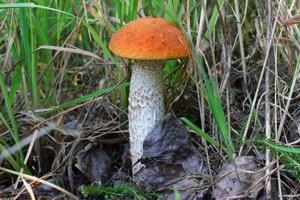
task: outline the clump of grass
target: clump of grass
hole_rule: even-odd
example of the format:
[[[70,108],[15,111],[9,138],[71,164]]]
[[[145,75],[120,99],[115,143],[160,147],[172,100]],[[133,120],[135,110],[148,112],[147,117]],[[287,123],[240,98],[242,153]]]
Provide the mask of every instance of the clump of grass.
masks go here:
[[[258,145],[263,147],[266,148],[266,147],[270,149],[273,156],[278,156],[281,163],[284,164],[284,168],[292,173],[292,175],[298,180],[296,181],[300,181],[300,158],[299,156],[300,152],[300,148],[297,148],[289,146],[284,145],[279,143],[274,140],[269,139],[267,140],[262,140],[258,141]]]
[[[141,200],[142,199],[155,199],[159,198],[159,194],[156,193],[152,191],[141,191],[136,189],[133,185],[129,184],[121,184],[121,185],[114,187],[110,186],[90,185],[82,185],[80,189],[84,197],[93,196],[101,196],[105,198],[106,199],[113,199],[122,197],[124,198],[137,199]]]

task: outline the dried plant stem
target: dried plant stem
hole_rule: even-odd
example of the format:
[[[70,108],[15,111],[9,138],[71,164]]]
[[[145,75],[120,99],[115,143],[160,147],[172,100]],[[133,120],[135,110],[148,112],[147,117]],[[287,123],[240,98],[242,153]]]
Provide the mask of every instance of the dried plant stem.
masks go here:
[[[277,131],[277,139],[280,139],[283,128],[286,118],[290,104],[294,90],[297,78],[298,78],[299,71],[300,67],[299,68],[300,62],[300,58],[298,58],[298,59],[294,74],[290,88],[290,90],[287,99],[288,99],[285,106],[283,115],[280,121],[279,127]],[[290,16],[292,14],[290,14],[295,4],[295,1],[293,1],[290,8],[284,10],[288,10],[287,11]],[[298,36],[300,35],[299,30],[297,27],[298,26],[293,26]],[[295,41],[294,45],[298,45],[296,41]],[[282,32],[283,31],[281,31],[280,36]],[[279,7],[280,9],[280,6]]]
[[[27,180],[31,180],[33,182],[37,182],[48,186],[61,192],[66,195],[72,199],[79,200],[79,198],[73,194],[58,186],[52,183],[45,180],[42,179],[44,178],[39,178],[25,174],[14,171],[6,168],[0,167],[0,170],[5,172],[19,176]]]
[[[195,77],[199,77],[195,85],[196,85],[197,89],[197,95],[199,111],[199,115],[201,122],[201,126],[202,130],[205,130],[205,105],[204,94],[203,90],[200,86],[200,83],[204,82],[201,79],[201,75]],[[206,0],[204,0],[204,3],[202,9],[201,7],[201,12],[198,26],[197,35],[196,45],[196,49],[200,49],[200,39],[202,35],[203,31],[204,20],[204,16],[205,14],[204,9],[206,6]],[[206,157],[207,164],[210,177],[210,182],[213,183],[213,175],[211,167],[209,154],[208,150],[208,146],[206,140],[203,139],[202,142],[204,145]],[[189,18],[189,15],[186,17]]]
[[[270,55],[268,58],[268,70],[266,70],[265,79],[266,90],[265,101],[265,129],[266,139],[270,139],[272,138],[271,133],[271,127],[270,122],[271,117],[270,100],[270,73],[269,69],[271,69],[272,62],[272,58]],[[271,34],[272,24],[272,4],[271,0],[266,1],[267,13],[267,38],[270,38]],[[265,185],[266,191],[266,198],[270,200],[272,199],[272,197],[271,190],[272,192],[271,183],[271,176],[267,176],[265,181],[266,187]],[[269,165],[272,158],[270,149],[266,147],[266,166],[268,166]],[[271,168],[267,168],[266,170],[266,174],[270,173]],[[267,39],[266,42],[272,44]]]
[[[286,118],[290,105],[294,91],[297,79],[299,75],[300,63],[300,58],[298,58],[298,59],[295,71],[293,76],[292,83],[291,82],[290,90],[288,95],[286,104],[284,109],[285,111],[281,119],[278,130],[278,138],[280,138]]]
[[[275,20],[272,29],[271,36],[266,49],[266,53],[262,68],[262,69],[255,93],[253,101],[248,118],[245,129],[244,130],[242,141],[242,144],[240,148],[239,153],[238,155],[241,156],[243,152],[244,144],[250,125],[250,124],[256,103],[257,100],[259,95],[259,91],[264,75],[271,47],[273,39],[275,32],[276,27],[278,22],[279,14],[279,10],[277,10]],[[279,8],[282,5],[283,1],[284,0],[280,0],[279,4]]]
[[[274,128],[275,140],[278,141],[278,133],[277,114],[278,114],[277,111],[278,101],[277,103],[278,96],[277,91],[278,93],[277,85],[278,87],[278,78],[277,57],[278,45],[275,44],[274,47],[274,92],[274,105],[276,105],[272,107],[274,107],[274,119],[273,124],[274,122]],[[282,197],[281,176],[280,171],[280,168],[277,172],[277,177],[278,191],[279,195],[278,196],[280,200],[284,199]],[[278,169],[280,165],[279,160],[277,156],[277,161],[276,163]],[[277,40],[276,43],[278,42]]]
[[[244,87],[246,90],[247,86],[247,72],[245,58],[244,48],[243,39],[241,24],[241,21],[239,11],[239,7],[238,0],[234,0],[235,8],[235,15],[237,22],[238,35],[239,41],[240,50],[241,56],[242,67],[243,75],[243,79]]]

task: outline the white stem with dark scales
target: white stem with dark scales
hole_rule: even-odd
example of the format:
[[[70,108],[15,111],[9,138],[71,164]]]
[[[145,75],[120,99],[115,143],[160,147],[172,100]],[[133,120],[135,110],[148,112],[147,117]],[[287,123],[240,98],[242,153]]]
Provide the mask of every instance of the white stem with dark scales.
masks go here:
[[[129,123],[130,143],[130,147],[132,163],[135,164],[139,158],[140,159],[143,153],[143,143],[146,136],[153,128],[156,122],[160,121],[163,117],[165,112],[164,106],[163,89],[163,79],[162,75],[163,61],[136,61],[132,68],[132,73],[130,86],[129,103]],[[136,164],[132,170],[134,176],[139,170],[142,166],[141,164]]]

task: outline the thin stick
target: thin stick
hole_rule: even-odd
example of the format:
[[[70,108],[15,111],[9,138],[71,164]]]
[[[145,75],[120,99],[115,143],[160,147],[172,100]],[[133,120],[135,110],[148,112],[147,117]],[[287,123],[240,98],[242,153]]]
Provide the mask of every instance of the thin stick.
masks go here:
[[[274,118],[274,124],[275,140],[278,141],[278,135],[277,112],[277,95],[278,89],[277,91],[278,81],[278,76],[277,59],[278,45],[276,43],[274,46],[274,82]],[[283,200],[282,195],[281,181],[281,177],[280,170],[278,170],[277,173],[277,180],[279,196],[280,200]],[[278,168],[280,164],[278,160],[276,164]],[[277,43],[279,41],[275,42]]]
[[[265,131],[266,139],[271,139],[271,127],[270,122],[271,117],[270,100],[270,72],[271,71],[267,70],[265,76],[266,93],[265,98]],[[267,37],[270,37],[271,33],[272,25],[272,4],[271,0],[268,0],[267,3]],[[267,176],[265,181],[266,187],[266,198],[270,200],[271,200],[272,196],[271,180],[271,176]],[[271,158],[272,160],[270,149],[266,147],[266,165],[267,167],[270,163]],[[268,59],[268,63],[269,69],[271,66],[271,55]],[[270,168],[269,167],[266,171],[266,175],[271,173],[270,172]],[[272,43],[267,40],[266,41],[268,43]]]

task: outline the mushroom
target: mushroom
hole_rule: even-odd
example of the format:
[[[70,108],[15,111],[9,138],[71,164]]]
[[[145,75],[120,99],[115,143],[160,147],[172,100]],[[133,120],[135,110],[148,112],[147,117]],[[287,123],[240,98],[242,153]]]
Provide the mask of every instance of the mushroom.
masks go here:
[[[163,72],[164,60],[188,57],[188,44],[182,32],[174,25],[170,22],[161,18],[143,17],[131,22],[124,26],[112,36],[109,45],[109,49],[115,54],[120,57],[135,60],[132,70],[129,98],[129,119],[130,149],[133,167],[132,171],[134,176],[140,169],[143,164],[135,163],[142,157],[143,151],[143,143],[146,136],[153,128],[156,122],[160,121],[163,117],[165,113],[164,105],[163,82]]]

